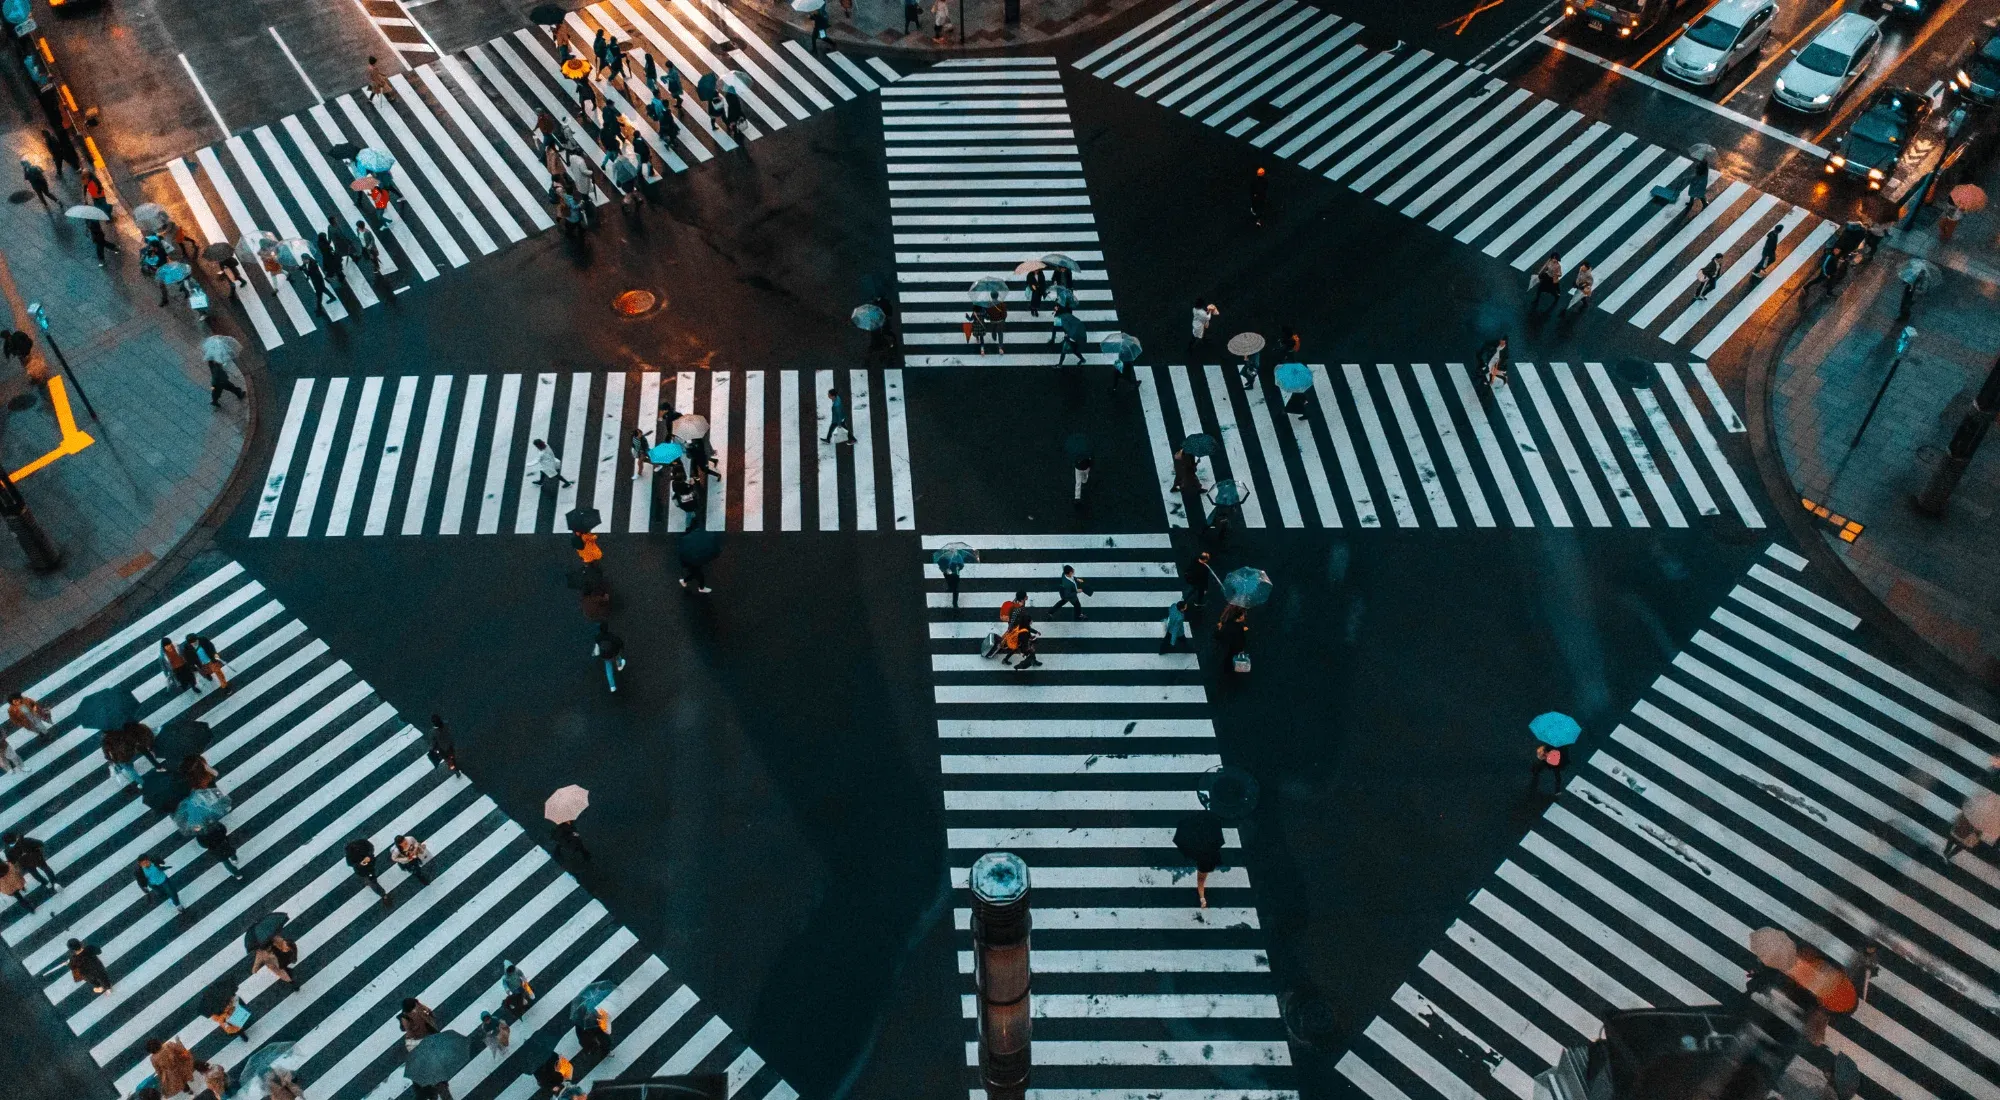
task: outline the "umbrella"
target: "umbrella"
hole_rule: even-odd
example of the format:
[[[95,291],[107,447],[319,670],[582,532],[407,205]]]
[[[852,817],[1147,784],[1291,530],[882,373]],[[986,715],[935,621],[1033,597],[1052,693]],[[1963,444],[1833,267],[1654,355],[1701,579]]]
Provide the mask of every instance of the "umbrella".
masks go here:
[[[175,809],[172,816],[175,826],[184,836],[196,836],[209,824],[223,820],[233,807],[228,795],[217,788],[205,788],[188,794]]]
[[[968,544],[960,541],[954,541],[945,544],[934,553],[933,560],[942,569],[948,566],[956,568],[980,560],[977,550]]]
[[[1573,744],[1581,733],[1581,728],[1574,718],[1559,712],[1546,712],[1532,719],[1528,727],[1539,743],[1552,747],[1561,747]]]
[[[368,192],[379,185],[378,179],[372,175],[364,175],[354,180],[350,185],[350,189],[357,192]]]
[[[665,464],[680,459],[685,452],[685,448],[680,442],[665,442],[653,446],[648,452],[648,460],[655,464]]]
[[[1101,342],[1101,347],[1105,352],[1114,354],[1124,363],[1128,364],[1136,361],[1143,349],[1139,340],[1134,336],[1120,332],[1115,332],[1106,336]]]
[[[562,8],[554,4],[543,4],[532,8],[528,14],[532,24],[553,27],[561,24],[565,21],[566,13]]]
[[[356,164],[366,172],[373,173],[389,171],[395,167],[397,162],[394,156],[386,150],[376,147],[365,147],[358,152],[354,158]]]
[[[110,221],[110,215],[98,207],[86,204],[73,206],[65,211],[65,215],[73,219],[106,222]]]
[[[1906,283],[1916,284],[1937,274],[1937,269],[1922,259],[1912,258],[1904,265],[1898,277]]]
[[[1210,491],[1211,500],[1218,506],[1227,507],[1239,505],[1248,498],[1247,488],[1238,480],[1226,479],[1217,482]]]
[[[574,80],[579,80],[588,76],[591,70],[591,66],[589,62],[579,57],[573,57],[565,60],[561,66],[561,73],[564,77]]]
[[[1065,335],[1081,342],[1086,336],[1086,328],[1083,322],[1072,314],[1064,314],[1058,319],[1058,323]]]
[[[1065,255],[1057,253],[1052,253],[1041,256],[1041,261],[1045,266],[1062,268],[1074,274],[1080,272],[1080,265],[1073,259]]]
[[[1748,938],[1750,950],[1764,965],[1780,970],[1787,970],[1797,962],[1797,947],[1789,935],[1777,928],[1765,927],[1752,931]]]
[[[1052,296],[1056,305],[1066,308],[1073,308],[1076,301],[1075,292],[1067,285],[1058,285],[1053,288]]]
[[[1223,578],[1223,592],[1228,602],[1244,608],[1260,606],[1268,600],[1272,590],[1272,583],[1267,573],[1261,569],[1247,566],[1232,571]]]
[[[1688,154],[1691,159],[1701,163],[1709,163],[1716,154],[1715,146],[1705,143],[1698,143],[1689,148]]]
[[[1244,332],[1231,337],[1225,347],[1231,354],[1241,357],[1247,357],[1262,351],[1266,344],[1265,338],[1260,334],[1252,332]]]
[[[146,774],[141,784],[141,800],[149,807],[163,814],[170,813],[191,793],[191,789],[184,779],[172,771],[156,769]]]
[[[241,350],[241,344],[237,339],[224,335],[214,335],[203,340],[200,351],[206,359],[226,363],[233,362],[236,355]]]
[[[681,534],[677,540],[677,554],[683,563],[696,566],[704,565],[718,557],[721,547],[720,537],[716,532],[699,529]]]
[[[75,716],[79,725],[100,730],[110,730],[130,723],[140,716],[139,704],[129,691],[118,688],[105,688],[85,697],[78,706]]]
[[[192,269],[185,263],[175,261],[167,263],[161,266],[157,273],[157,277],[162,284],[171,286],[186,281],[192,273]]]
[[[1004,280],[989,276],[975,280],[969,288],[968,293],[974,303],[988,303],[1001,301],[1008,289]]]
[[[212,1016],[220,1014],[228,1009],[237,996],[237,979],[232,975],[226,974],[214,981],[202,991],[197,1000],[196,1007],[202,1014]]]
[[[688,414],[675,418],[670,427],[670,434],[675,440],[688,441],[704,438],[708,435],[710,428],[707,418],[698,414]]]
[[[142,203],[132,210],[132,217],[139,226],[149,232],[157,232],[170,222],[170,218],[166,211],[158,203]]]
[[[697,84],[697,90],[698,98],[705,102],[714,99],[717,91],[717,77],[712,73],[701,75]]]
[[[293,1052],[294,1044],[286,1042],[265,1044],[244,1059],[239,1070],[240,1080],[247,1082],[256,1080],[278,1067],[279,1063]]]
[[[586,986],[571,1003],[570,1017],[573,1022],[580,1022],[596,1012],[610,997],[616,989],[616,983],[608,979],[593,982]]]
[[[2000,838],[2000,796],[1989,790],[1980,790],[1967,799],[1960,810],[1968,821],[1988,844]]]
[[[261,918],[247,930],[243,941],[246,951],[252,951],[271,942],[271,940],[282,932],[288,920],[288,915],[282,912],[272,912]]]
[[[314,245],[303,239],[296,238],[287,240],[282,243],[282,254],[289,256],[292,264],[299,264],[308,256],[318,259]]]
[[[1065,441],[1065,453],[1072,462],[1076,462],[1092,456],[1092,448],[1089,438],[1084,433],[1078,432],[1069,434]]]
[[[154,746],[156,752],[165,759],[177,761],[187,756],[202,753],[212,743],[213,731],[209,725],[184,713],[167,724],[157,737]]]
[[[1173,843],[1176,848],[1199,863],[1212,863],[1219,862],[1225,841],[1221,820],[1215,813],[1205,810],[1185,816],[1178,823],[1173,836]]]
[[[227,242],[217,241],[205,246],[201,253],[202,257],[213,262],[218,262],[228,259],[234,251]]]
[[[886,322],[886,316],[879,306],[872,304],[864,304],[855,308],[850,315],[855,326],[863,331],[874,332],[880,330]]]
[[[821,10],[825,7],[825,0],[792,0],[792,8],[796,11],[808,14]]]
[[[341,142],[334,145],[327,150],[328,155],[337,160],[346,161],[355,159],[361,151],[361,147],[351,142]]]
[[[424,1037],[409,1053],[405,1066],[405,1072],[412,1084],[424,1086],[438,1085],[448,1081],[471,1060],[475,1047],[474,1041],[468,1036],[453,1031],[442,1031]]]
[[[1034,271],[1045,269],[1048,265],[1045,261],[1034,259],[1022,261],[1014,268],[1013,273],[1017,275],[1026,275]]]
[[[1247,817],[1255,808],[1259,799],[1260,787],[1255,777],[1243,768],[1233,765],[1220,765],[1205,773],[1196,791],[1202,805],[1224,820],[1239,821]]]
[[[1313,385],[1313,377],[1311,371],[1305,364],[1297,362],[1289,362],[1278,365],[1275,372],[1275,380],[1281,390],[1288,393],[1299,393],[1311,389]]]
[[[557,790],[546,800],[544,810],[546,819],[558,823],[574,821],[589,804],[589,792],[580,786],[572,784]]]
[[[592,531],[603,522],[601,513],[593,507],[575,507],[565,514],[565,520],[571,531],[578,533]]]
[[[1952,205],[1964,212],[1975,212],[1984,208],[1987,201],[1987,195],[1983,189],[1973,184],[1961,184],[1952,188],[1948,195]]]
[[[747,74],[739,70],[732,70],[724,77],[724,85],[726,89],[739,93],[748,92],[750,85],[750,79]]]
[[[1183,442],[1181,448],[1187,454],[1194,457],[1204,457],[1211,456],[1215,453],[1217,442],[1214,437],[1206,433],[1195,433],[1186,437]]]

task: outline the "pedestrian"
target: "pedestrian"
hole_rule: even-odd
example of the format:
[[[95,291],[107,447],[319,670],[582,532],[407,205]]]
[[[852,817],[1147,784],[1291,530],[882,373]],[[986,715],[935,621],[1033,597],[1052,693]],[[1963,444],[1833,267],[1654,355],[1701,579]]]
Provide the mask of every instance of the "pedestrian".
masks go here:
[[[1690,176],[1687,188],[1688,199],[1686,213],[1691,216],[1699,205],[1705,208],[1708,202],[1709,177],[1710,171],[1706,158],[1701,158],[1696,160],[1690,171]]]
[[[976,307],[965,315],[962,331],[967,342],[976,342],[980,356],[986,355],[985,343],[986,345],[987,327],[984,311]]]
[[[1533,291],[1530,308],[1530,312],[1535,312],[1544,294],[1550,298],[1552,307],[1561,303],[1560,285],[1563,269],[1559,255],[1551,253],[1537,269],[1530,281]]]
[[[24,770],[25,762],[3,732],[0,732],[0,772],[14,773]]]
[[[240,262],[232,252],[221,256],[215,260],[217,274],[224,279],[228,286],[232,299],[239,298],[237,287],[248,285],[247,279],[243,276]]]
[[[156,1038],[147,1040],[146,1047],[160,1093],[165,1098],[192,1091],[191,1085],[195,1075],[193,1054],[175,1037],[171,1036],[164,1040]]]
[[[67,129],[59,131],[45,128],[42,132],[45,145],[53,161],[59,179],[65,166],[77,171],[81,172],[81,161]]]
[[[378,277],[380,273],[380,249],[375,235],[365,222],[358,219],[355,223],[353,233],[361,258],[365,263],[364,269],[371,278]]]
[[[1203,550],[1199,552],[1179,569],[1179,576],[1184,588],[1185,598],[1193,607],[1202,607],[1205,601],[1210,581],[1215,578],[1211,552]]]
[[[618,79],[623,80],[626,76],[626,54],[624,41],[613,35],[607,40],[607,70]]]
[[[308,281],[313,293],[313,309],[323,317],[328,315],[323,303],[330,301],[338,304],[338,298],[330,291],[324,271],[313,256],[307,254],[300,257],[299,268]]]
[[[394,226],[395,220],[390,210],[392,194],[378,182],[376,185],[368,189],[365,194],[369,207],[374,211],[382,227]]]
[[[592,55],[597,69],[605,69],[608,65],[610,46],[610,41],[605,30],[601,26],[595,32],[592,42]]]
[[[397,1018],[401,1030],[406,1051],[413,1050],[422,1039],[439,1031],[432,1009],[413,996],[403,999],[402,1009]]]
[[[1929,289],[1931,278],[1931,269],[1928,264],[1921,262],[1914,262],[1907,265],[1901,274],[1903,286],[1897,317],[1898,323],[1909,320],[1912,314],[1914,302],[1917,296]]]
[[[533,449],[528,466],[528,479],[537,481],[537,488],[547,490],[552,484],[567,487],[574,483],[562,474],[561,460],[543,440],[535,439],[530,442]]]
[[[1051,609],[1052,612],[1065,605],[1073,606],[1075,613],[1075,618],[1080,620],[1086,618],[1079,596],[1092,594],[1089,584],[1076,576],[1073,566],[1064,564],[1057,585],[1058,599]]]
[[[518,1017],[534,1002],[535,994],[524,972],[512,962],[502,959],[501,983],[503,992],[502,1010]]]
[[[1062,366],[1066,357],[1073,354],[1077,356],[1077,365],[1082,366],[1083,357],[1079,342],[1075,335],[1058,326],[1050,342],[1058,347],[1058,356],[1054,365],[1058,368]],[[1060,313],[1056,319],[1060,321]]]
[[[1511,364],[1511,357],[1508,348],[1508,339],[1504,336],[1499,336],[1487,341],[1479,350],[1476,365],[1477,373],[1489,387],[1505,383],[1508,377],[1507,369]]]
[[[240,1034],[252,1019],[254,1015],[247,1005],[243,1004],[239,995],[233,992],[218,1012],[210,1014],[207,1018],[216,1024],[217,1028],[226,1035],[233,1036]]]
[[[211,408],[219,408],[221,395],[225,392],[232,393],[240,403],[248,399],[245,390],[230,378],[223,363],[211,358],[206,364],[209,369],[211,393]],[[222,686],[226,688],[226,681]]]
[[[111,214],[111,205],[106,190],[93,169],[86,168],[81,170],[80,178],[83,194],[87,202],[107,214]]]
[[[206,636],[198,633],[189,633],[182,641],[182,652],[202,677],[216,683],[221,690],[227,690],[229,685],[225,667],[216,644]]]
[[[1532,766],[1528,788],[1531,793],[1539,788],[1539,780],[1544,771],[1550,771],[1554,775],[1557,795],[1562,791],[1563,770],[1566,765],[1566,755],[1563,748],[1538,743],[1535,747],[1535,761]]]
[[[922,8],[920,0],[903,0],[903,34],[907,36],[914,30],[921,30]]]
[[[1025,622],[1009,631],[1008,645],[1014,655],[1022,656],[1022,662],[1013,666],[1016,671],[1024,671],[1030,668],[1042,666],[1037,653],[1037,641],[1041,633]],[[1008,663],[1003,657],[1003,664]]]
[[[666,98],[671,105],[678,109],[684,109],[683,100],[684,94],[682,77],[674,61],[670,58],[668,62],[667,69],[663,79],[666,91]]]
[[[104,252],[122,253],[121,249],[111,242],[104,230],[104,223],[96,220],[86,220],[85,225],[95,251],[96,261],[100,267],[105,267]]]
[[[33,338],[24,330],[6,330],[4,338],[0,338],[0,361],[11,358],[19,361],[25,371],[34,345]]]
[[[442,766],[449,772],[456,773],[459,769],[455,754],[455,744],[447,723],[439,713],[434,712],[430,717],[430,740],[427,754],[434,765]]]
[[[950,8],[948,0],[935,0],[933,7],[934,30],[933,39],[934,43],[941,44],[945,42],[951,26]]]
[[[1259,228],[1263,228],[1268,199],[1268,176],[1266,167],[1259,166],[1255,170],[1251,186],[1250,199],[1250,208],[1254,225]]]
[[[584,565],[588,566],[601,561],[604,555],[598,542],[598,536],[590,532],[572,532],[572,546]]]
[[[700,487],[694,475],[689,474],[683,462],[676,462],[670,465],[669,487],[675,503],[685,516],[683,530],[691,530],[699,519],[701,507],[701,496]]]
[[[608,1013],[602,1007],[583,1015],[575,1024],[574,1033],[578,1042],[580,1054],[589,1054],[599,1059],[608,1054],[611,1048]]]
[[[425,844],[413,836],[405,834],[396,837],[392,846],[391,857],[394,863],[403,868],[422,885],[428,885],[432,880],[425,866],[432,858],[432,853]]]
[[[1220,658],[1231,672],[1248,672],[1248,656],[1246,652],[1248,623],[1247,616],[1239,608],[1236,614],[1225,614],[1218,623],[1215,632]]]
[[[936,564],[946,584],[950,597],[950,605],[953,609],[958,607],[961,574],[965,563],[954,555],[947,555]]]
[[[45,737],[53,730],[52,711],[41,702],[22,693],[17,692],[9,695],[7,712],[10,723],[36,737]]]
[[[1823,254],[1817,270],[1800,288],[1799,300],[1802,307],[1806,304],[1808,292],[1815,285],[1823,284],[1827,287],[1826,296],[1831,297],[1838,293],[1840,283],[1847,274],[1846,254],[1829,247]]]
[[[1073,472],[1073,503],[1080,505],[1082,501],[1084,488],[1090,479],[1094,464],[1093,460],[1089,455],[1079,457],[1075,460]]]
[[[275,980],[290,985],[296,986],[296,982],[275,944],[277,940],[257,946],[251,953],[252,962],[250,974],[254,976],[258,971],[267,969],[272,973]]]
[[[1786,230],[1786,226],[1781,222],[1773,227],[1764,238],[1762,249],[1757,266],[1751,275],[1760,280],[1776,262],[1779,243]]]
[[[113,983],[98,948],[79,939],[70,938],[66,944],[69,953],[36,976],[44,978],[51,977],[59,971],[67,970],[73,981],[80,983],[88,982],[96,995],[107,992],[112,988]]]
[[[357,837],[346,843],[344,851],[345,860],[356,876],[362,879],[368,887],[378,894],[384,907],[393,907],[393,901],[379,882],[380,871],[373,843],[364,837]]]
[[[823,6],[811,12],[810,23],[810,35],[813,56],[818,56],[828,37],[828,30],[830,22],[826,10]]]
[[[1964,800],[1952,824],[1942,852],[1943,858],[1948,861],[1960,850],[1975,850],[2000,839],[2000,835],[1989,835],[1972,822],[1975,815],[1985,822],[1994,816],[1992,803],[2000,800],[2000,796],[1981,787]]]
[[[1205,909],[1209,906],[1206,891],[1207,879],[1220,865],[1225,843],[1225,836],[1219,816],[1212,811],[1205,809],[1185,816],[1177,823],[1173,838],[1175,848],[1194,865],[1196,870],[1195,884],[1199,908]]]
[[[1198,296],[1193,303],[1191,319],[1191,338],[1188,351],[1190,358],[1196,357],[1198,353],[1205,353],[1209,345],[1209,334],[1213,321],[1219,314],[1219,309],[1212,303],[1205,303]]]
[[[28,883],[21,868],[17,865],[6,861],[0,861],[0,893],[13,898],[18,905],[32,914],[36,911],[36,907],[28,898]]]
[[[134,721],[122,727],[117,731],[123,739],[129,743],[135,755],[143,755],[157,768],[165,768],[165,763],[158,755],[154,748],[154,737],[152,729],[142,722]]]
[[[996,301],[989,304],[983,311],[988,330],[992,336],[997,351],[1004,353],[1004,344],[1005,328],[1008,312],[1004,302]]]
[[[324,275],[330,285],[345,286],[346,274],[342,259],[347,252],[343,242],[339,240],[327,230],[322,230],[315,234],[314,247]],[[338,234],[340,228],[336,225],[331,228]]]
[[[150,856],[142,856],[136,862],[133,875],[134,881],[144,894],[162,896],[169,900],[177,910],[184,907],[169,873],[171,869],[164,860],[156,860]]]
[[[1872,944],[1857,953],[1845,968],[1807,944],[1798,943],[1780,928],[1766,927],[1752,931],[1747,938],[1751,952],[1760,964],[1745,974],[1744,992],[1753,996],[1779,990],[1804,1017],[1799,1026],[1800,1037],[1811,1046],[1823,1046],[1831,1017],[1852,1015],[1860,1006],[1868,978],[1876,969],[1877,948]]]
[[[1185,600],[1175,602],[1169,609],[1162,623],[1163,634],[1160,653],[1164,655],[1178,648],[1186,633],[1185,625],[1188,606]]]
[[[377,57],[368,56],[367,63],[366,95],[370,98],[387,98],[391,103],[399,102],[398,93],[385,74],[380,71]]]
[[[1205,491],[1200,481],[1196,458],[1182,447],[1175,450],[1172,460],[1174,475],[1169,492],[1180,493],[1192,492],[1199,493]]]
[[[511,1028],[506,1021],[488,1011],[481,1011],[478,1036],[486,1050],[497,1059],[503,1058],[511,1040]]]
[[[1594,292],[1595,284],[1595,274],[1588,262],[1579,262],[1573,273],[1571,290],[1565,313],[1573,313],[1587,310]]]
[[[552,832],[555,854],[559,858],[566,852],[572,852],[586,862],[591,860],[591,854],[583,843],[575,822],[572,820],[555,824]]]
[[[126,791],[136,794],[140,792],[140,777],[135,765],[136,758],[139,754],[125,728],[104,732],[100,749],[112,776],[126,780]]]
[[[193,791],[215,788],[218,775],[209,765],[204,756],[198,753],[191,753],[183,756],[179,766],[180,775]]]
[[[234,878],[240,879],[244,876],[242,869],[235,861],[237,846],[224,823],[218,820],[205,824],[195,838],[198,845],[216,856],[220,862]]]
[[[851,445],[854,440],[850,415],[846,401],[836,389],[828,389],[827,394],[830,412],[828,428],[823,438],[823,443],[831,444],[831,437],[835,430],[841,430],[845,435],[843,442]]]
[[[35,198],[46,207],[56,200],[51,190],[44,170],[25,157],[20,160],[25,181],[29,184]]]
[[[305,1100],[303,1086],[292,1069],[281,1065],[266,1071],[264,1079],[270,1100]]]
[[[198,1059],[194,1065],[197,1079],[216,1100],[222,1100],[230,1091],[227,1070],[216,1064]],[[273,1090],[273,1099],[277,1100],[277,1093]]]
[[[1713,291],[1718,283],[1722,268],[1722,254],[1717,253],[1699,270],[1694,301],[1704,301]]]
[[[557,1050],[550,1054],[548,1058],[537,1066],[532,1072],[537,1088],[537,1094],[544,1097],[556,1097],[566,1086],[573,1071],[573,1065]]]
[[[582,241],[587,225],[587,210],[582,201],[570,188],[562,184],[557,184],[558,204],[558,212],[561,217],[565,234]]]
[[[610,630],[608,623],[600,623],[593,640],[592,655],[601,661],[609,690],[615,694],[617,690],[617,672],[622,671],[626,663],[623,655],[624,643],[621,637]]]
[[[601,111],[597,124],[599,144],[605,151],[605,163],[615,158],[624,146],[625,125],[622,115],[615,106],[607,104]]]

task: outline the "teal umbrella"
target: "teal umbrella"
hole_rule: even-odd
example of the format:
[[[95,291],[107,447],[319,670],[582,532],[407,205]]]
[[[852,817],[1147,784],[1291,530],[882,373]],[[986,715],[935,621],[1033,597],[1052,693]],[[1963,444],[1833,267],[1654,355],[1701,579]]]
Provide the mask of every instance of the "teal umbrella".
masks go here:
[[[1059,318],[1058,322],[1065,336],[1080,341],[1086,337],[1086,329],[1084,323],[1072,314],[1064,314]]]
[[[1305,364],[1296,362],[1285,362],[1276,368],[1275,379],[1280,389],[1288,393],[1299,393],[1311,389],[1313,385],[1313,377],[1310,370]]]
[[[1120,332],[1114,332],[1100,341],[1103,351],[1117,356],[1122,363],[1129,364],[1135,362],[1143,350],[1140,341],[1134,336]]]
[[[970,299],[975,303],[992,303],[1002,301],[1007,291],[1007,285],[1004,280],[994,277],[982,277],[971,284],[968,291]]]
[[[933,560],[941,569],[947,572],[960,568],[969,563],[979,561],[978,551],[966,543],[954,541],[946,544],[934,553]]]
[[[187,836],[194,836],[209,824],[223,820],[232,808],[231,799],[223,792],[215,787],[190,792],[179,804],[173,812],[173,820],[179,832]]]
[[[855,308],[851,314],[851,320],[857,328],[871,332],[878,331],[884,326],[886,319],[883,309],[873,304],[865,304]]]
[[[1215,437],[1206,433],[1194,433],[1184,439],[1181,449],[1191,457],[1206,457],[1211,456],[1216,452],[1217,442]]]
[[[1535,717],[1529,724],[1530,731],[1540,743],[1552,747],[1563,747],[1575,743],[1581,732],[1581,727],[1574,718],[1559,712],[1546,712]]]
[[[1218,506],[1229,507],[1241,504],[1248,496],[1248,491],[1241,482],[1231,479],[1227,479],[1217,482],[1210,492],[1211,501]]]
[[[686,453],[685,448],[681,443],[670,441],[653,446],[648,452],[648,461],[657,464],[665,464],[679,459]]]
[[[1223,580],[1223,591],[1228,603],[1243,607],[1255,607],[1267,602],[1272,590],[1272,583],[1267,573],[1261,569],[1253,567],[1242,567],[1230,572]]]

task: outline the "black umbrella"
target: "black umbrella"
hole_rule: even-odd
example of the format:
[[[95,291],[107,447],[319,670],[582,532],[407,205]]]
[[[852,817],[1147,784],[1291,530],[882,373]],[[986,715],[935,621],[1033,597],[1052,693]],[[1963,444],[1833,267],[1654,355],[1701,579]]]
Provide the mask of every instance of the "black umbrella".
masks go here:
[[[252,952],[268,943],[283,930],[288,919],[287,913],[274,912],[263,917],[246,932],[244,940],[245,949]]]
[[[1085,339],[1086,331],[1084,323],[1072,314],[1064,314],[1059,319],[1059,323],[1063,331],[1067,336],[1080,340]]]
[[[705,102],[711,100],[715,97],[717,89],[717,78],[715,74],[709,73],[701,76],[697,84],[698,98]]]
[[[580,533],[592,531],[602,523],[602,517],[599,511],[592,507],[575,507],[565,514],[565,520],[571,531]]]
[[[341,142],[330,147],[327,151],[328,155],[337,160],[345,161],[352,160],[357,157],[361,150],[360,146],[351,142]]]
[[[101,730],[115,729],[141,717],[139,704],[129,691],[121,688],[108,688],[93,693],[82,700],[74,716],[80,725]]]
[[[1189,456],[1202,457],[1212,456],[1215,452],[1217,444],[1215,438],[1211,435],[1199,432],[1187,436],[1183,442],[1182,448]]]
[[[1177,825],[1173,839],[1176,848],[1200,866],[1212,866],[1219,863],[1225,840],[1221,820],[1215,813],[1206,810],[1184,817]]]
[[[204,1015],[212,1016],[220,1014],[229,1009],[231,1002],[237,997],[237,980],[234,976],[225,974],[206,987],[197,999],[196,1008]]]
[[[1261,788],[1253,775],[1246,770],[1234,765],[1223,765],[1212,769],[1203,776],[1197,793],[1203,805],[1218,817],[1232,821],[1244,820],[1256,808]]]
[[[149,807],[162,813],[171,813],[191,791],[191,786],[175,771],[155,769],[145,775],[141,788],[141,800]]]
[[[679,558],[684,564],[698,567],[712,561],[719,555],[721,548],[721,537],[715,532],[703,528],[680,535],[677,541],[677,550]]]
[[[228,259],[233,255],[234,249],[228,242],[218,241],[205,246],[201,254],[205,258],[213,262],[220,262]]]
[[[187,756],[204,752],[213,741],[213,729],[207,724],[184,713],[173,720],[157,735],[154,746],[156,753],[166,760],[177,762]]]
[[[406,1062],[405,1073],[414,1085],[431,1086],[447,1082],[472,1059],[475,1044],[471,1038],[455,1032],[443,1031],[426,1036],[412,1049]]]
[[[554,27],[561,24],[565,21],[566,13],[562,8],[554,4],[542,4],[531,9],[528,16],[532,24]]]

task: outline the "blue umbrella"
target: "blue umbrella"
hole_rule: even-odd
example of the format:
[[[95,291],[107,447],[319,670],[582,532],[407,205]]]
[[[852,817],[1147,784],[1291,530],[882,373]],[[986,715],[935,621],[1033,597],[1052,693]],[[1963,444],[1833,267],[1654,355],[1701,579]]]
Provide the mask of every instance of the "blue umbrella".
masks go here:
[[[933,554],[933,560],[942,570],[949,571],[978,560],[978,551],[964,542],[951,542],[946,544]]]
[[[1546,712],[1534,718],[1529,724],[1530,731],[1540,743],[1552,747],[1563,747],[1573,744],[1580,735],[1582,729],[1574,718],[1559,712]]]
[[[102,730],[115,729],[137,719],[140,715],[139,704],[129,691],[122,688],[106,688],[93,693],[82,700],[74,715],[79,725]]]
[[[174,285],[184,281],[190,276],[191,272],[189,265],[179,262],[171,262],[161,266],[157,273],[157,277],[162,284],[169,285]]]
[[[609,980],[599,980],[588,985],[582,990],[573,1002],[571,1008],[571,1020],[580,1022],[590,1017],[609,998],[616,988],[616,983]]]
[[[679,459],[686,453],[685,448],[681,443],[670,441],[653,446],[648,452],[649,461],[656,464],[665,464]]]
[[[1251,607],[1260,606],[1268,600],[1272,590],[1272,583],[1267,573],[1261,569],[1247,566],[1232,571],[1223,579],[1223,591],[1228,602],[1241,607]]]
[[[1287,362],[1279,365],[1275,371],[1275,380],[1281,390],[1288,393],[1299,393],[1311,389],[1313,385],[1313,378],[1310,370],[1305,364],[1296,362]]]
[[[396,164],[394,156],[385,150],[373,147],[362,148],[355,160],[356,164],[366,171],[372,173],[378,173],[388,171],[394,168]]]
[[[214,788],[206,788],[189,793],[173,812],[173,819],[178,831],[187,836],[194,836],[209,824],[223,820],[233,807],[226,793]]]
[[[878,331],[884,326],[886,319],[883,309],[871,303],[856,307],[851,314],[851,321],[860,329],[871,332]]]

